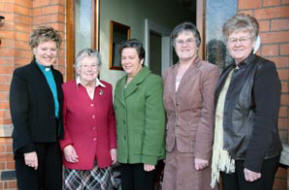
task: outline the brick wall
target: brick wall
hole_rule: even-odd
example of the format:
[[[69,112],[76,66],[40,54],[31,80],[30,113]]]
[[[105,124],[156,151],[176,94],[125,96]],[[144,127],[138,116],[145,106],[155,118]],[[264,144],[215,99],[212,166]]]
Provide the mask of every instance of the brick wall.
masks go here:
[[[9,94],[9,88],[13,71],[17,67],[26,64],[31,60],[32,56],[28,43],[29,35],[34,27],[41,25],[49,25],[60,31],[64,41],[61,48],[59,62],[55,67],[65,73],[65,58],[64,54],[65,40],[65,4],[66,0],[0,0],[0,15],[5,16],[5,22],[3,26],[0,26],[0,37],[2,41],[0,48],[0,190],[5,189],[16,189],[15,173],[14,171],[15,167],[13,159],[12,148],[12,139],[10,138],[12,129],[8,98]]]
[[[281,105],[279,117],[279,131],[282,141],[289,143],[289,119],[288,121],[289,115],[289,65],[289,0],[239,0],[238,5],[239,12],[242,13],[249,14],[257,18],[260,24],[260,33],[262,45],[261,46],[258,53],[259,54],[275,62],[278,69],[278,73],[280,78],[282,82],[282,90]],[[289,189],[289,171],[283,168],[279,168],[275,179],[274,190],[284,190]]]

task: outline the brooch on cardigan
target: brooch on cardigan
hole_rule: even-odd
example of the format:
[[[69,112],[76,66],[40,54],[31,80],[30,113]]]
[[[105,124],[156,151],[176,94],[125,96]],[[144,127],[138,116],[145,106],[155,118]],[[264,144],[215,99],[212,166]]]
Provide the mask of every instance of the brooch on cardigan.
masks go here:
[[[104,90],[100,89],[99,94],[101,97],[103,95],[103,91]]]

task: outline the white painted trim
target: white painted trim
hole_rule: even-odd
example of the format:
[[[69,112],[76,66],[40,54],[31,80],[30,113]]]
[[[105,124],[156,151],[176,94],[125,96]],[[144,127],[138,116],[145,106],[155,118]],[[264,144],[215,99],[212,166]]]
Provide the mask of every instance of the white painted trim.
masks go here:
[[[172,52],[170,36],[170,30],[165,27],[148,20],[149,19],[145,19],[144,25],[145,23],[144,40],[144,46],[146,54],[145,65],[149,67],[150,54],[149,52],[150,44],[149,40],[150,36],[150,31],[153,31],[161,35],[162,39],[162,53],[161,57],[162,61],[162,73],[163,73],[165,69],[169,67],[172,63],[171,57]]]

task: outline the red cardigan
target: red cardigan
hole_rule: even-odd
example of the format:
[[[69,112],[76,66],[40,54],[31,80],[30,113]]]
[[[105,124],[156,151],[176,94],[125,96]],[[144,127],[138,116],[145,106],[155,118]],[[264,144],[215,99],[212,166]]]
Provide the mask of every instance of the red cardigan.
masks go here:
[[[112,87],[108,82],[101,81],[106,87],[99,86],[95,88],[94,99],[90,99],[85,88],[80,84],[77,85],[75,80],[63,84],[62,86],[64,94],[64,125],[65,135],[64,140],[60,140],[60,144],[62,151],[66,145],[73,145],[79,158],[78,157],[79,162],[73,163],[67,162],[63,157],[63,162],[66,167],[71,169],[86,170],[93,169],[95,160],[97,160],[98,167],[103,168],[111,165],[110,149],[116,148],[116,138],[115,119],[112,101]]]

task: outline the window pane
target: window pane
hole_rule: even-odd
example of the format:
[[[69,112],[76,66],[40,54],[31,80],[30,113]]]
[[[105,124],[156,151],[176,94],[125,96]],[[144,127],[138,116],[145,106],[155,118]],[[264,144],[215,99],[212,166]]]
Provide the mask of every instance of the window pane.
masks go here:
[[[207,49],[206,54],[207,60],[208,60],[212,63],[218,65],[222,69],[225,65],[225,61],[229,61],[230,57],[226,54],[226,50],[225,43],[223,39],[222,28],[224,23],[231,17],[237,13],[237,4],[238,4],[237,0],[217,0],[219,1],[213,0],[207,0],[206,3],[206,47]]]
[[[91,48],[91,9],[92,11],[91,4],[91,0],[75,0],[75,53],[77,54],[81,49],[86,48]]]

